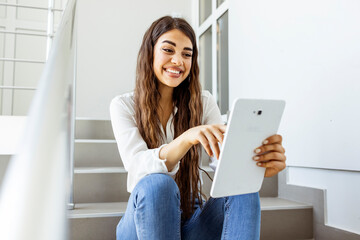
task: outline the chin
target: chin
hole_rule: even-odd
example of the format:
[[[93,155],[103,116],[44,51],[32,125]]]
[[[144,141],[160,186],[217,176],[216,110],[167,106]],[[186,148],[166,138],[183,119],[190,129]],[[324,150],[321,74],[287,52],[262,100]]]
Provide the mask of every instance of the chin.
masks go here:
[[[166,86],[174,88],[178,87],[184,80],[178,81],[180,80],[174,80],[176,81],[172,80],[167,80],[165,83]]]
[[[181,83],[177,84],[167,84],[168,87],[170,87],[174,88],[178,87]]]

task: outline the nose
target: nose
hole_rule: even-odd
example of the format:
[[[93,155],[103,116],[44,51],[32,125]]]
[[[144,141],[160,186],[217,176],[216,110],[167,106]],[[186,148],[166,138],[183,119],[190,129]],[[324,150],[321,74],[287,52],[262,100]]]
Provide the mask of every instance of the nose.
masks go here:
[[[173,63],[175,65],[180,66],[182,63],[181,56],[178,56],[178,54],[174,54],[171,59],[171,63]]]

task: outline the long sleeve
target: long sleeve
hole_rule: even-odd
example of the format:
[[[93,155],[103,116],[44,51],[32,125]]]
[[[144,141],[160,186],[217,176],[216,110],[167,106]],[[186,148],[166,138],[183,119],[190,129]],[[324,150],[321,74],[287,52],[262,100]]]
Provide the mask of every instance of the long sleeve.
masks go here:
[[[152,173],[164,173],[170,175],[175,175],[179,168],[179,163],[175,166],[171,172],[169,172],[165,164],[166,160],[159,159],[159,151],[165,144],[154,149],[148,149],[147,145],[141,136],[136,124],[134,116],[133,101],[130,96],[125,97],[117,96],[111,101],[110,108],[110,115],[113,129],[119,152],[124,165],[125,170],[128,172],[127,181],[127,191],[131,192],[142,177]]]
[[[203,91],[203,96],[208,100],[203,102],[204,106],[204,114],[203,112],[204,118],[203,123],[204,125],[215,124],[224,124],[223,120],[222,119],[220,111],[215,99],[208,91]],[[218,161],[215,156],[214,157],[210,157],[209,165],[215,172],[217,165]],[[205,152],[204,153],[207,155]]]

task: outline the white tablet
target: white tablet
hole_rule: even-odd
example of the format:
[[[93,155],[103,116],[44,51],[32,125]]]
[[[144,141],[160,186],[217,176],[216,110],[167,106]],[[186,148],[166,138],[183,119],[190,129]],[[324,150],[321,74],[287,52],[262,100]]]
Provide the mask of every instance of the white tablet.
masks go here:
[[[285,105],[285,101],[281,100],[249,99],[236,99],[231,110],[221,150],[210,193],[210,196],[214,198],[228,196],[258,192],[260,189],[264,178],[265,168],[257,166],[255,161],[251,158],[255,155],[254,150],[258,147],[262,145],[262,141],[271,136],[277,133]]]

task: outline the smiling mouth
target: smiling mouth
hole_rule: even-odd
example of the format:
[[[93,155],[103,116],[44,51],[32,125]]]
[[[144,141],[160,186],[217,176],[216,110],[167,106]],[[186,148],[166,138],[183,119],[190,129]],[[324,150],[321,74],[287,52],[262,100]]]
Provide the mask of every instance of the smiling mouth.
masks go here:
[[[183,72],[184,71],[179,70],[169,69],[164,69],[166,72],[174,74],[179,74]]]

